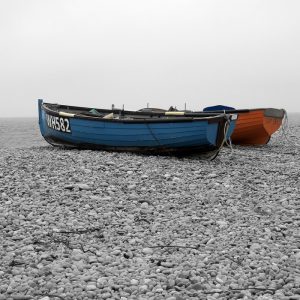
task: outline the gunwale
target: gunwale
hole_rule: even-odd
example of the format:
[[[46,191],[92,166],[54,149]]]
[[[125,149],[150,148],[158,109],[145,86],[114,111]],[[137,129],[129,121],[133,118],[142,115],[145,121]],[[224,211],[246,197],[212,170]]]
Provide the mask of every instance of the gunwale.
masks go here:
[[[218,122],[224,118],[224,112],[216,113],[199,113],[197,112],[189,114],[185,114],[184,116],[166,116],[165,113],[150,112],[144,112],[121,110],[117,109],[115,110],[101,109],[97,109],[99,112],[108,114],[111,113],[122,114],[130,116],[134,116],[134,119],[105,119],[99,116],[94,116],[83,114],[82,115],[82,111],[92,109],[87,107],[80,107],[65,105],[54,104],[46,103],[42,103],[42,109],[50,114],[55,116],[59,116],[59,109],[68,113],[74,114],[73,118],[84,119],[89,120],[109,122],[134,123],[154,123],[175,122],[208,121],[209,123],[214,122]],[[54,105],[56,109],[52,109]],[[74,113],[78,110],[78,114]]]

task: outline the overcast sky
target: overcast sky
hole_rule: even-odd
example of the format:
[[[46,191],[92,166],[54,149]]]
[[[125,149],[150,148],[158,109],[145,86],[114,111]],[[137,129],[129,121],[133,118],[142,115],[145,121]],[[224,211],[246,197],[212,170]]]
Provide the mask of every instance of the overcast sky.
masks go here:
[[[289,111],[300,111],[300,0],[294,0],[131,0],[0,0],[0,117],[37,116],[37,99],[43,97],[44,101],[82,106],[109,108],[113,104],[118,107],[125,105],[125,109],[139,109],[146,106],[166,108],[172,105],[182,110],[186,101],[188,109],[199,110],[208,105],[224,104],[240,108],[265,107],[285,108]]]

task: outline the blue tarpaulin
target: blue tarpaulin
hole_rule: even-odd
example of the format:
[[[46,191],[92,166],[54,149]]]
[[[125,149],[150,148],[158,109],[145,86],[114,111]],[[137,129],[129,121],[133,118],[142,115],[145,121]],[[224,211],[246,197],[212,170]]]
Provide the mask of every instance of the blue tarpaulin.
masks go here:
[[[217,106],[212,106],[206,107],[202,110],[204,111],[218,111],[235,110],[235,108],[227,106],[219,105],[215,105]]]

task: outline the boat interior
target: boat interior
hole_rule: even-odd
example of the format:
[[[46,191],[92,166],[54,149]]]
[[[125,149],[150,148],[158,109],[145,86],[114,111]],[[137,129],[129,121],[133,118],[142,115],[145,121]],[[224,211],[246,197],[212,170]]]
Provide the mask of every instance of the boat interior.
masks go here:
[[[175,111],[174,110],[168,111],[161,109],[142,109],[138,111],[129,111],[122,109],[112,108],[114,109],[101,109],[95,108],[79,107],[66,105],[43,103],[43,107],[47,110],[54,113],[75,115],[78,117],[86,117],[100,119],[150,119],[165,119],[176,118],[177,121],[182,118],[186,120],[188,118],[192,119],[199,118],[209,118],[218,116],[225,113],[221,112],[197,112]]]

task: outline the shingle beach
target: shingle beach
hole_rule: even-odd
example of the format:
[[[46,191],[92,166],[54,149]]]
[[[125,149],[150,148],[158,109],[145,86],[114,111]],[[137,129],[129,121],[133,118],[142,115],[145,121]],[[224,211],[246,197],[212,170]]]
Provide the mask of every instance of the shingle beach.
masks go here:
[[[94,151],[63,150],[49,145],[24,148],[0,148],[0,300],[37,299],[42,300],[71,299],[166,299],[170,300],[197,299],[300,299],[300,148],[292,143],[299,142],[300,126],[293,126],[289,137],[292,142],[287,142],[283,135],[276,134],[269,145],[261,147],[235,147],[233,152],[228,148],[223,148],[217,159],[211,161],[196,157],[180,158]]]

